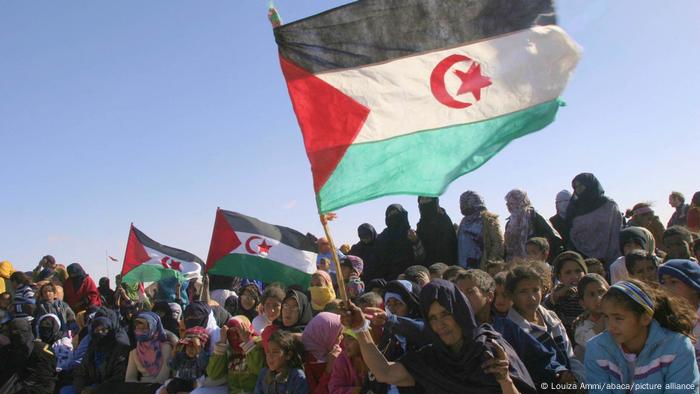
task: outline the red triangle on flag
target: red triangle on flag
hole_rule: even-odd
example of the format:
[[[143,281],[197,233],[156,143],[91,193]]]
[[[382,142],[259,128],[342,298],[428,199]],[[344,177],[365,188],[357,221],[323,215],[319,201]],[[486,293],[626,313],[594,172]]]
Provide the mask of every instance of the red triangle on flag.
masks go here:
[[[137,266],[151,259],[136,235],[133,223],[131,226],[121,273],[122,277],[123,276]]]
[[[241,245],[241,241],[240,240],[226,218],[223,212],[219,208],[217,210],[215,221],[209,252],[207,259],[206,266],[207,271],[214,266],[216,262]]]
[[[329,178],[360,131],[368,116],[370,109],[359,103],[336,88],[300,67],[284,57],[280,56],[281,67],[286,80],[290,96],[303,136],[307,155],[311,164],[315,191],[317,194]]]

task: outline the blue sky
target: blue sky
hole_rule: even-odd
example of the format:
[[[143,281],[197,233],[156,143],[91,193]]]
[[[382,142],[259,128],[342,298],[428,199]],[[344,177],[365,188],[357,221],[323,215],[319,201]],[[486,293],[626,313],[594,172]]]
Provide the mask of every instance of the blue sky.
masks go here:
[[[309,166],[278,62],[276,48],[266,14],[266,1],[6,1],[0,3],[0,223],[0,260],[9,260],[19,269],[31,270],[43,254],[52,254],[62,263],[80,262],[95,278],[106,274],[105,251],[122,260],[130,222],[159,242],[184,249],[206,259],[216,206],[237,211],[271,222],[318,234],[322,233],[316,212]],[[624,210],[641,201],[652,201],[664,224],[672,212],[666,201],[670,190],[682,190],[688,198],[700,188],[693,171],[697,163],[700,110],[698,65],[700,61],[700,2],[683,0],[662,3],[625,0],[559,0],[559,22],[584,49],[583,57],[564,95],[567,104],[554,123],[542,131],[515,141],[480,169],[455,181],[440,199],[455,223],[459,221],[458,197],[467,188],[482,192],[490,209],[506,217],[504,195],[513,187],[527,190],[535,207],[545,215],[553,214],[555,193],[570,186],[572,177],[583,171],[596,173],[607,192]],[[414,227],[418,217],[415,196],[393,196],[342,209],[332,227],[337,243],[355,243],[357,226],[366,220],[382,231],[386,206],[395,202],[404,204]],[[276,2],[284,21],[294,21],[348,1],[280,0]],[[121,263],[109,263],[110,274],[118,272]]]

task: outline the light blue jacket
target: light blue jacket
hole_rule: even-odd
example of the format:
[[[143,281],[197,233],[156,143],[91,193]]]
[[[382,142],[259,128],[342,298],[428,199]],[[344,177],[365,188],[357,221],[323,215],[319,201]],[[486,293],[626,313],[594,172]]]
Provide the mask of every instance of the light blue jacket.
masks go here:
[[[700,378],[693,345],[688,337],[661,327],[656,320],[652,320],[647,340],[641,352],[634,363],[630,363],[626,360],[620,347],[606,330],[593,338],[586,344],[585,362],[586,384],[589,393],[627,393],[629,389],[636,393],[698,393]]]

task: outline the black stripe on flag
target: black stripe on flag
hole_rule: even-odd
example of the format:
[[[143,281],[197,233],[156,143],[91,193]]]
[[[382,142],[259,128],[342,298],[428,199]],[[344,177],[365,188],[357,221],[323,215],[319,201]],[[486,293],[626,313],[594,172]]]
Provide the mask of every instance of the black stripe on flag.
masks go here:
[[[274,33],[281,55],[312,73],[363,66],[413,54],[459,45],[494,36],[529,28],[535,25],[555,24],[552,0],[361,0],[297,21],[275,28]]]
[[[294,248],[311,252],[317,252],[317,245],[308,237],[298,231],[287,227],[274,225],[261,221],[255,218],[238,213],[222,210],[226,218],[232,229],[236,232],[242,232],[261,235],[271,239],[277,240],[286,245]]]
[[[204,262],[198,257],[186,251],[161,244],[150,238],[135,227],[132,228],[139,242],[144,246],[158,251],[175,259],[176,260],[188,262],[196,262],[203,266],[204,266]]]

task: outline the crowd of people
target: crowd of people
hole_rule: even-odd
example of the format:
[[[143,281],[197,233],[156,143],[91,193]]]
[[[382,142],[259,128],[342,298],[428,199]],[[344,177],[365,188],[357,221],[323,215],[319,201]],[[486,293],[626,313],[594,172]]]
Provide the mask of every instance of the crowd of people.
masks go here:
[[[386,209],[385,228],[379,233],[368,222],[358,226],[358,242],[333,251],[327,239],[319,237],[317,268],[308,285],[261,282],[257,279],[204,275],[185,282],[175,275],[150,284],[124,282],[117,276],[114,290],[108,277],[96,282],[79,264],[61,265],[50,255],[44,256],[32,272],[17,272],[9,261],[0,262],[0,394],[27,393],[65,394],[114,393],[419,393],[529,393],[572,390],[599,393],[637,392],[646,388],[667,393],[697,393],[700,382],[700,264],[700,191],[686,204],[683,194],[673,191],[668,201],[676,210],[665,227],[648,203],[639,203],[623,214],[592,174],[584,173],[573,178],[571,189],[556,194],[556,215],[548,219],[536,212],[524,190],[512,190],[504,197],[510,215],[502,232],[496,215],[490,212],[477,191],[467,191],[460,196],[461,221],[456,225],[434,197],[418,197],[419,222],[413,230],[405,208],[395,203]],[[340,258],[340,273],[331,260],[335,252]]]

